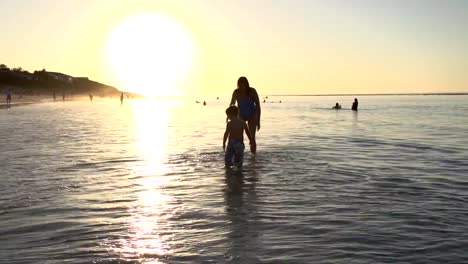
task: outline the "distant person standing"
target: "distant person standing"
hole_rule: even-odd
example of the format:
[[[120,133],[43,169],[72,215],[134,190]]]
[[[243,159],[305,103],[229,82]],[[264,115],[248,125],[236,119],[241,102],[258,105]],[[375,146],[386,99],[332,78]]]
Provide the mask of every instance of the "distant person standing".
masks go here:
[[[57,91],[53,90],[53,100],[56,101],[56,92]]]
[[[255,137],[256,131],[260,130],[260,124],[261,110],[258,93],[254,88],[250,87],[249,83],[247,78],[242,76],[238,79],[237,84],[237,89],[234,90],[231,100],[230,105],[234,105],[236,100],[239,111],[239,117],[243,120],[247,122],[252,138],[252,144],[250,145],[250,149],[252,153],[256,153],[256,139]]]
[[[11,102],[12,98],[11,91],[12,90],[8,89],[6,95],[6,100],[7,108],[10,108],[11,106]]]
[[[62,101],[65,101],[65,92],[62,92]]]
[[[91,103],[93,102],[93,95],[91,94],[89,94],[89,98]]]
[[[124,99],[124,93],[122,92],[120,96],[120,101],[122,106]]]
[[[358,111],[358,102],[357,98],[355,98],[353,103],[352,106],[352,110],[354,111]]]

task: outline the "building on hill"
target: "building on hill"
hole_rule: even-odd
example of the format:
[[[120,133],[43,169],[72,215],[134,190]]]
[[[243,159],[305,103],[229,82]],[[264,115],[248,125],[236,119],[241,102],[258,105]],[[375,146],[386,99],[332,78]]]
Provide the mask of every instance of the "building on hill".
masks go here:
[[[85,81],[89,81],[89,78],[87,77],[74,77],[73,80],[75,82]]]
[[[69,83],[73,83],[73,79],[74,79],[72,76],[61,73],[55,72],[47,72],[48,75],[52,78],[56,80]]]

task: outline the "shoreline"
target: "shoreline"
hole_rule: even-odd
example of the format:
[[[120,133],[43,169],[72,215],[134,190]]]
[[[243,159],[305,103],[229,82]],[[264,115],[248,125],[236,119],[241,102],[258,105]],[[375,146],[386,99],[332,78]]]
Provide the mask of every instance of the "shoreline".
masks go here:
[[[0,104],[0,109],[5,109],[22,106],[39,103],[46,102],[48,101],[46,100],[51,98],[48,96],[32,96],[24,95],[22,96],[12,96],[11,104],[10,107],[7,107],[6,98],[1,98],[3,99]]]
[[[19,107],[34,104],[53,102],[67,102],[85,100],[89,100],[87,96],[82,95],[78,95],[71,98],[72,97],[66,97],[64,101],[62,100],[61,95],[59,99],[59,97],[55,100],[50,96],[38,96],[25,95],[21,96],[13,96],[10,107],[7,106],[6,99],[2,97],[2,100],[0,104],[0,109],[7,109],[15,107]]]

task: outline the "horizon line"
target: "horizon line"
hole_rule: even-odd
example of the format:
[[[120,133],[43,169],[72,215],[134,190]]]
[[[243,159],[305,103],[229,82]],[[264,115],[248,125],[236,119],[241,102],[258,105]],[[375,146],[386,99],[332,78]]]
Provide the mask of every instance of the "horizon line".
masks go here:
[[[356,94],[352,93],[340,94],[278,94],[266,95],[269,96],[380,96],[384,95],[389,96],[410,95],[414,96],[415,95],[468,95],[468,92],[435,92],[431,93],[368,93]]]

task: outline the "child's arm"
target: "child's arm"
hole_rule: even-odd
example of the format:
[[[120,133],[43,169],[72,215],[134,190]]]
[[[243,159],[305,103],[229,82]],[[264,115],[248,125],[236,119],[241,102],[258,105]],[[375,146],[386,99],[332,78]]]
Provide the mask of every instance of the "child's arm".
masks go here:
[[[228,137],[229,133],[229,123],[227,123],[226,128],[226,130],[224,134],[223,141],[223,149],[224,151],[226,147],[225,143],[226,145],[226,141]]]
[[[252,144],[253,143],[252,140],[251,134],[249,129],[247,123],[244,123],[244,129],[247,136],[249,140],[249,144]]]

